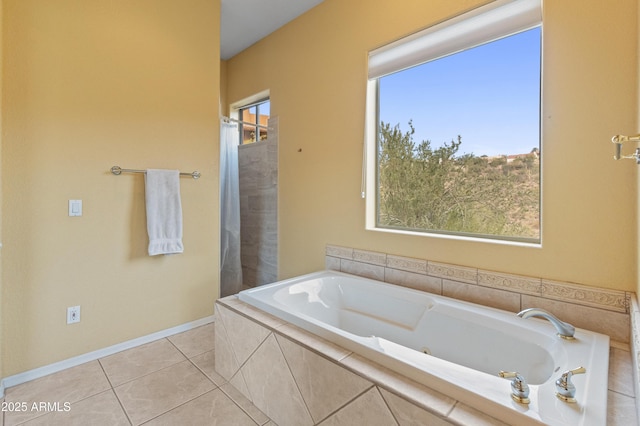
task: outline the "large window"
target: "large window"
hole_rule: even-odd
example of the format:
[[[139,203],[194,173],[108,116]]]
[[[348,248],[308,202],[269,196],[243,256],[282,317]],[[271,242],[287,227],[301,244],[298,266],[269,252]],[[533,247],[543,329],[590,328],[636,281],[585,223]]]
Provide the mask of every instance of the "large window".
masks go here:
[[[380,60],[374,51],[370,61],[370,97],[374,99],[375,107],[369,109],[369,120],[375,120],[375,126],[369,125],[370,132],[375,134],[375,144],[370,144],[370,155],[375,158],[375,201],[368,204],[369,223],[376,229],[447,234],[538,243],[540,239],[540,160],[541,27],[539,17],[539,3],[527,0],[497,2],[430,29],[422,40],[419,35],[398,42],[382,51],[389,58]],[[428,54],[415,54],[417,41],[427,48]],[[522,7],[535,10],[522,20]],[[407,63],[407,51],[414,51]],[[487,25],[492,33],[485,35]]]
[[[238,111],[239,115],[239,128],[241,144],[251,143],[267,139],[268,123],[270,115],[270,101],[267,99],[241,107]]]

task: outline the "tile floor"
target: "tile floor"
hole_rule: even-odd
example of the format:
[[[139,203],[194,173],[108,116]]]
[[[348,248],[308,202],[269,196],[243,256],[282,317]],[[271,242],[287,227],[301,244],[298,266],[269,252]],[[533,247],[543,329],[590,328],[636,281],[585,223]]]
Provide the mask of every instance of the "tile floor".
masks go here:
[[[20,425],[30,426],[39,425],[109,425],[241,425],[273,425],[268,418],[218,375],[214,369],[214,324],[210,324],[121,352],[7,389],[5,393],[4,409],[12,409],[2,413],[2,426]]]

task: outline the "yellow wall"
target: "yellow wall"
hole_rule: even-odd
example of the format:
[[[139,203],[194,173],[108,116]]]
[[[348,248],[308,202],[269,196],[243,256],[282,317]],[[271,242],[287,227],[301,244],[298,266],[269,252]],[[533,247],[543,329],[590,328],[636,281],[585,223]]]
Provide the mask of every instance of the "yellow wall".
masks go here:
[[[7,376],[211,315],[219,287],[218,278],[219,246],[218,242],[219,38],[220,1],[216,0],[4,0],[3,11],[3,44],[2,143],[2,264],[3,374]],[[147,242],[143,174],[112,175],[109,170],[114,164],[127,168],[168,168],[203,172],[200,180],[181,178],[185,254],[150,258],[146,253]],[[81,323],[66,326],[66,307],[81,304]],[[83,217],[67,217],[68,199],[83,199]]]
[[[220,100],[221,114],[228,117],[229,115],[229,105],[227,99],[227,61],[221,60],[220,63]]]
[[[640,134],[640,29],[637,33],[637,57],[638,75],[639,73],[637,88],[637,118],[636,125],[635,129],[637,134]],[[638,267],[638,272],[637,287],[635,290],[637,298],[640,293],[640,267]],[[637,0],[638,9],[637,12],[637,23],[636,28],[640,28],[640,0]],[[636,265],[640,265],[640,249],[637,249],[637,257]],[[638,234],[637,247],[640,247],[640,225],[637,230]],[[636,211],[640,213],[640,196],[638,196],[637,203],[638,203]],[[638,189],[640,189],[640,172],[637,176],[638,182]]]
[[[367,51],[485,2],[481,1],[407,0],[326,0],[322,4],[228,61],[228,101],[232,103],[265,89],[270,89],[272,114],[279,116],[279,269],[282,278],[323,268],[325,244],[330,243],[493,270],[632,291],[636,290],[636,212],[637,166],[630,161],[613,162],[612,135],[635,130],[637,105],[637,0],[606,2],[575,0],[550,0],[544,1],[543,171],[543,248],[531,248],[380,233],[365,230],[365,211],[360,189]]]
[[[2,92],[3,84],[2,74],[3,66],[3,16],[3,0],[0,0],[0,244],[2,241],[2,211],[1,207],[2,203],[2,168],[1,164],[2,152],[2,137],[3,133],[2,122],[2,102],[3,90]],[[4,377],[3,363],[4,355],[3,332],[3,292],[2,269],[2,253],[0,248],[0,378]],[[0,387],[0,393],[2,393],[2,389]]]

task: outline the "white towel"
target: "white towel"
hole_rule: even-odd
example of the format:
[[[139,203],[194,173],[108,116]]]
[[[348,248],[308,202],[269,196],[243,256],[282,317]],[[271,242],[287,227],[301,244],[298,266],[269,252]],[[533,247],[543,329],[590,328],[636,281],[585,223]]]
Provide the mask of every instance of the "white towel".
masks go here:
[[[183,253],[182,232],[182,217],[179,182],[179,170],[164,170],[148,169],[145,174],[145,189],[147,225],[149,240],[148,252],[150,256],[161,254]]]

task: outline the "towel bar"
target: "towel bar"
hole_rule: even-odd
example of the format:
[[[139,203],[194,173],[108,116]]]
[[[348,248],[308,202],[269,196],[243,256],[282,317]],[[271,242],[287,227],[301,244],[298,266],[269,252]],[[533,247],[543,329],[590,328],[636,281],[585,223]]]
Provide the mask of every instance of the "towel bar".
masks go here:
[[[146,173],[146,170],[130,169],[123,169],[119,166],[113,166],[110,170],[112,174],[117,175],[119,175],[124,172],[129,173]],[[194,171],[190,173],[182,172],[178,173],[182,176],[190,176],[194,179],[197,179],[201,177],[201,173],[198,171]]]

